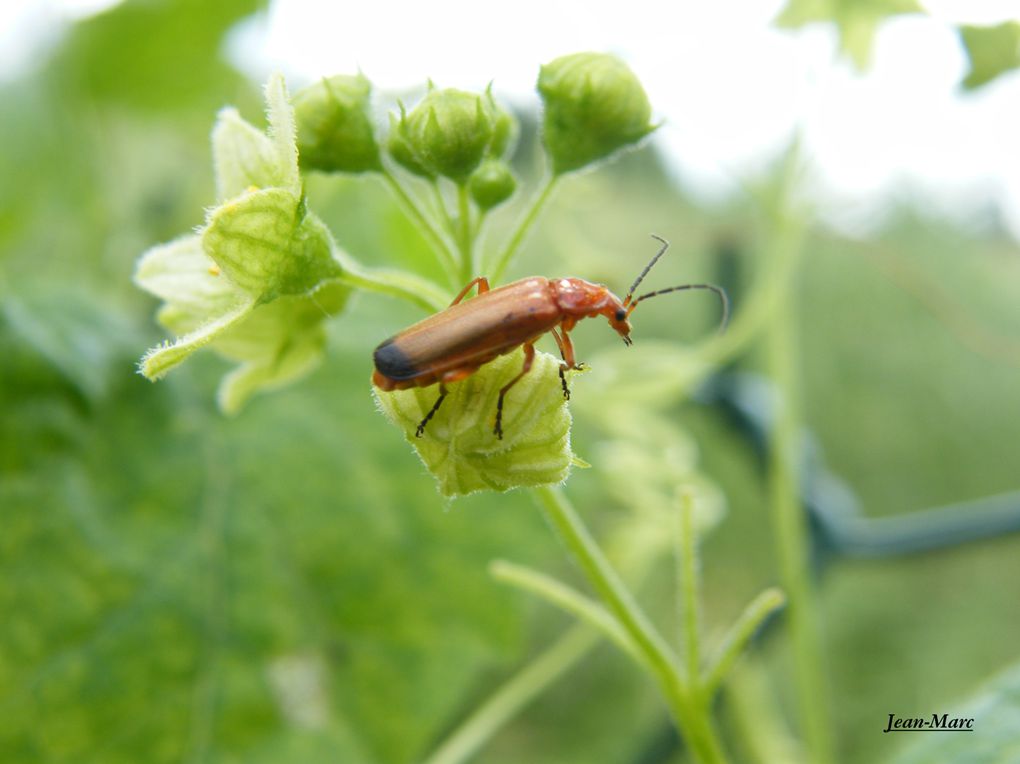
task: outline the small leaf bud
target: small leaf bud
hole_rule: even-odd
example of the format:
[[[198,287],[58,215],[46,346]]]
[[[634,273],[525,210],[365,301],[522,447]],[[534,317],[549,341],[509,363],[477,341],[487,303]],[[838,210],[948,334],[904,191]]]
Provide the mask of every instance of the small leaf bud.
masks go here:
[[[504,202],[514,193],[517,183],[511,170],[505,161],[498,159],[487,159],[471,174],[469,181],[469,191],[472,198],[482,210],[488,210]]]
[[[635,143],[655,129],[650,120],[651,109],[646,93],[634,73],[619,59],[612,55],[596,53],[578,53],[558,58],[541,68],[537,87],[545,105],[543,140],[557,175],[572,171],[609,156],[621,148]]]
[[[361,74],[356,76],[338,75],[324,79],[297,92],[293,98],[297,128],[297,139],[300,167],[305,170],[357,173],[381,170],[378,144],[375,138],[370,109],[371,83]]]

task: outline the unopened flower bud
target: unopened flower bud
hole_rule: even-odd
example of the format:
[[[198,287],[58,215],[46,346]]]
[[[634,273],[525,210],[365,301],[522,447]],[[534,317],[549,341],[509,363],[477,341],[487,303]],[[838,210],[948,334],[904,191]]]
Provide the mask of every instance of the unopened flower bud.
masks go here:
[[[414,160],[430,174],[446,176],[458,183],[464,183],[484,157],[493,137],[495,114],[482,96],[454,89],[430,90],[420,103],[402,118],[399,124],[398,142],[402,139]]]
[[[656,128],[649,122],[651,110],[647,96],[639,80],[621,60],[612,55],[596,53],[578,53],[558,58],[541,68],[537,87],[545,105],[543,140],[552,161],[554,173],[560,174],[572,171],[609,156],[619,149],[635,143]]]
[[[510,168],[505,161],[497,159],[486,159],[471,175],[469,181],[469,190],[472,198],[482,210],[488,210],[504,202],[512,195],[516,188],[516,180]]]
[[[498,158],[505,156],[517,137],[518,129],[517,121],[513,115],[498,104],[492,95],[491,88],[486,90],[486,99],[490,112],[490,117],[492,124],[492,137],[487,151],[488,156]]]
[[[324,79],[297,92],[293,98],[297,127],[297,139],[301,169],[356,173],[379,170],[381,166],[378,146],[375,139],[369,103],[371,86],[366,78],[360,74],[356,76],[338,75]]]
[[[415,151],[408,137],[408,124],[406,114],[401,104],[401,115],[399,120],[394,114],[390,113],[390,129],[387,144],[387,149],[391,157],[399,164],[413,174],[430,179],[435,178],[435,173],[429,170]]]

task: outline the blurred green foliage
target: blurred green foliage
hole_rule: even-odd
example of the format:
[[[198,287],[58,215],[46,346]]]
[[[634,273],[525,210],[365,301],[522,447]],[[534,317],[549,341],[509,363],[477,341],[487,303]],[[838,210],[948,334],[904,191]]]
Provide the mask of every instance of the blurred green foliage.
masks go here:
[[[890,17],[905,14],[921,13],[925,9],[915,0],[789,0],[775,22],[777,26],[793,29],[820,22],[830,22],[835,25],[839,38],[840,52],[847,56],[859,70],[867,69],[870,63],[875,36],[881,24]]]
[[[565,620],[490,581],[485,568],[494,556],[569,570],[534,508],[522,495],[479,495],[445,506],[413,453],[372,406],[370,349],[421,314],[403,304],[362,294],[331,327],[323,368],[296,387],[257,400],[237,419],[216,412],[212,392],[225,364],[206,356],[155,387],[135,374],[136,357],[161,336],[152,319],[155,303],[129,284],[134,260],[143,250],[201,222],[202,207],[214,196],[208,137],[216,108],[228,102],[258,114],[260,94],[220,59],[222,35],[253,3],[134,2],[79,23],[37,69],[0,90],[0,632],[0,760],[16,762],[410,762],[421,758],[514,667],[563,631]],[[870,515],[893,514],[1016,488],[1016,392],[1020,273],[1014,246],[993,226],[964,231],[904,207],[880,238],[856,243],[821,231],[811,237],[799,288],[806,418],[835,471],[850,481]],[[864,764],[890,755],[899,742],[881,734],[887,715],[941,712],[985,678],[1016,661],[1018,539],[1004,538],[925,557],[835,565],[820,583],[842,758]],[[678,283],[711,272],[719,242],[732,244],[743,274],[754,274],[761,223],[750,200],[708,209],[695,205],[668,179],[650,148],[561,187],[524,250],[516,273],[574,274],[624,288],[644,261],[651,229],[673,240],[677,252],[655,270],[657,283]],[[667,717],[653,689],[608,648],[602,647],[493,740],[480,759],[490,764],[632,761],[658,741]],[[730,510],[706,545],[704,582],[710,622],[727,624],[774,575],[760,472],[749,444],[709,409],[679,404],[668,413],[694,437],[703,470],[723,489]],[[342,246],[376,264],[424,270],[426,245],[376,180],[311,176],[307,191]],[[573,445],[594,469],[575,471],[569,489],[579,508],[605,533],[627,526],[630,517],[610,482],[617,459],[593,420],[577,415]],[[713,324],[715,305],[680,300],[645,310],[634,340],[695,338]],[[580,326],[575,340],[584,361],[619,342],[600,326]],[[653,572],[643,597],[653,613],[671,612],[667,564]],[[788,671],[772,637],[763,658],[784,703]],[[574,397],[605,395],[595,373],[576,377]],[[526,171],[534,160],[534,132],[525,130],[515,159]],[[1015,695],[1015,681],[987,691]]]
[[[1003,74],[1020,67],[1020,22],[1012,21],[989,27],[961,26],[959,32],[970,62],[970,70],[962,83],[964,88],[971,90],[981,87]]]

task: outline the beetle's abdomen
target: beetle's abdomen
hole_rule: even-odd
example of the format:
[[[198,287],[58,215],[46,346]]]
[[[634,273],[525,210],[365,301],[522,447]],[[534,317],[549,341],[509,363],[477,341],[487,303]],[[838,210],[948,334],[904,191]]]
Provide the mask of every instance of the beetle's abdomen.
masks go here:
[[[413,378],[417,375],[417,369],[410,359],[395,342],[398,337],[392,337],[378,346],[374,352],[373,356],[376,370],[383,375],[393,380],[401,381]]]
[[[562,318],[562,312],[550,292],[547,278],[533,277],[500,287],[458,304],[431,316],[401,332],[383,343],[374,351],[376,374],[398,383],[419,378],[419,384],[429,384],[445,372],[471,366],[475,367],[511,350],[556,326]]]

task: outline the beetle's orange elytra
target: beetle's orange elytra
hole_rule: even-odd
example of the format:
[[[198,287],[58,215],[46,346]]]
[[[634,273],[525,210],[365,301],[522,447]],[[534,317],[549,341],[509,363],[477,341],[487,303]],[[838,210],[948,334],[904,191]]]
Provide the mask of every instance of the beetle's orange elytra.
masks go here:
[[[374,351],[373,384],[385,392],[440,384],[440,396],[418,426],[415,434],[420,437],[448,393],[446,385],[466,378],[493,359],[523,346],[526,357],[521,372],[502,388],[498,397],[494,433],[502,439],[502,415],[505,394],[530,370],[534,356],[534,344],[544,333],[552,333],[561,354],[560,378],[565,399],[570,397],[564,372],[583,367],[576,362],[569,333],[581,319],[603,315],[627,345],[631,345],[629,316],[642,300],[676,291],[699,289],[714,291],[722,302],[724,327],[729,313],[728,299],[722,288],[709,284],[688,284],[655,291],[633,299],[633,292],[669,246],[665,240],[655,236],[663,245],[639,275],[622,301],[605,286],[576,278],[547,279],[542,277],[529,277],[491,290],[486,277],[476,278],[464,287],[448,308],[424,319],[381,343]],[[478,295],[469,301],[462,301],[475,285]]]

